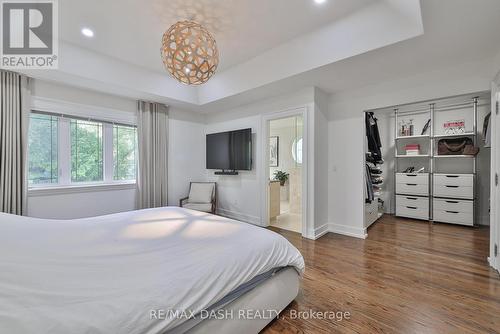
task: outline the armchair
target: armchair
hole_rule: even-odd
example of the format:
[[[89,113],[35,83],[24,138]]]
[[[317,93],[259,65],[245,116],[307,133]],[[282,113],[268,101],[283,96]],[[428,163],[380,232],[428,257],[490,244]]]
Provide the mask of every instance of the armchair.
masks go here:
[[[179,206],[185,208],[214,214],[216,213],[217,199],[216,182],[191,182],[188,197],[182,198],[180,201]]]

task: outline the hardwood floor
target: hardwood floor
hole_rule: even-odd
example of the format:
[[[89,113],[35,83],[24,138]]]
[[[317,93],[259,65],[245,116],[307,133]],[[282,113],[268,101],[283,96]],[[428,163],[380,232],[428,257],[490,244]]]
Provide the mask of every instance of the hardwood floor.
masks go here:
[[[402,219],[389,216],[384,216],[370,228],[368,238],[363,240],[330,233],[315,241],[304,239],[297,233],[271,228],[292,242],[301,252],[305,258],[306,270],[297,299],[284,311],[280,317],[268,325],[262,332],[267,334],[288,333],[500,333],[500,281],[498,273],[488,267],[486,258],[489,251],[489,229],[485,227],[472,228]],[[350,313],[350,319],[340,321],[320,319],[292,319],[293,311],[310,311],[341,311]]]

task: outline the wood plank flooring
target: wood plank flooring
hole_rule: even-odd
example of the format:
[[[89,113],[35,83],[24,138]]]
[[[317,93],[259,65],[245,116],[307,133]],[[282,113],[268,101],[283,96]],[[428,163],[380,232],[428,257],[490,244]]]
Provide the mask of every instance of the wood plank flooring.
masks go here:
[[[497,272],[489,268],[486,260],[489,250],[489,229],[485,227],[472,228],[443,224],[431,224],[424,222],[384,216],[369,229],[368,238],[363,240],[330,233],[315,241],[304,239],[297,233],[271,228],[284,236],[299,249],[305,258],[306,270],[297,299],[275,320],[261,332],[267,334],[290,333],[500,333],[500,278]],[[321,319],[293,319],[291,311],[310,311],[341,311],[350,313],[350,319],[340,321]]]

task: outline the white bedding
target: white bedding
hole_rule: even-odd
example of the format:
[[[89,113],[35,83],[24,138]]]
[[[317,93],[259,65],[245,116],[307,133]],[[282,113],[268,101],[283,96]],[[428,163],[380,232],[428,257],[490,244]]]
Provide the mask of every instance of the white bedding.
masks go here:
[[[150,320],[152,310],[182,310],[196,312],[207,308],[241,285],[256,276],[277,267],[294,266],[300,274],[305,269],[302,255],[284,237],[263,228],[205,213],[178,208],[163,208],[135,211],[85,219],[67,220],[45,220],[0,214],[0,333],[107,333],[161,333],[178,325],[187,319]]]

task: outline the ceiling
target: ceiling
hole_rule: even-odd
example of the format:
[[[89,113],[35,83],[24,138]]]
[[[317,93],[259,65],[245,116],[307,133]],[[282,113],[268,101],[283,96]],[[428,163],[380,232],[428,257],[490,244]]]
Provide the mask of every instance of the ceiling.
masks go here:
[[[311,0],[84,0],[65,0],[60,2],[60,38],[65,41],[84,48],[162,73],[166,73],[159,55],[163,33],[173,24],[179,20],[192,19],[207,27],[213,34],[220,50],[220,60],[219,72],[252,58],[261,53],[301,35],[315,30],[328,23],[334,22],[371,3],[376,0],[331,0],[320,5]],[[82,27],[90,27],[95,33],[95,37],[91,39],[84,37],[80,31]]]
[[[211,112],[225,110],[246,103],[310,86],[316,86],[330,94],[472,61],[493,58],[500,50],[500,0],[330,0],[319,6],[312,0],[85,0],[60,0],[60,46],[59,71],[35,71],[26,73],[34,77],[137,99],[148,99],[199,112]],[[172,23],[183,18],[193,18],[203,23],[214,32],[221,54],[220,68],[214,77],[200,87],[185,86],[170,78],[162,65],[159,51],[162,32]],[[85,26],[95,30],[95,37],[91,39],[84,38],[79,31]]]

